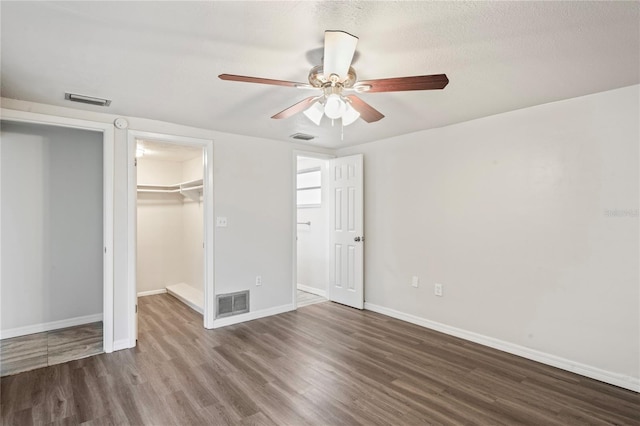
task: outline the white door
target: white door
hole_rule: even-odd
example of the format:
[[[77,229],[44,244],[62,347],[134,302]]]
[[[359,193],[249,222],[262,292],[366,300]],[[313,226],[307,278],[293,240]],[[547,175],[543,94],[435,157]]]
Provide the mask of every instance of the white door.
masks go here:
[[[362,154],[330,160],[328,177],[330,192],[330,279],[329,300],[360,309],[364,308],[363,275],[363,251],[364,247],[363,224],[363,158]]]

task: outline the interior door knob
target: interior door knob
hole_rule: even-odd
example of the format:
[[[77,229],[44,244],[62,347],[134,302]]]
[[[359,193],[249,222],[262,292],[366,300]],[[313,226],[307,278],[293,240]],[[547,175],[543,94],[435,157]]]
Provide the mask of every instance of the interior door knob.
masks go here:
[[[355,243],[356,242],[360,242],[361,241],[361,237],[358,236],[354,238]]]

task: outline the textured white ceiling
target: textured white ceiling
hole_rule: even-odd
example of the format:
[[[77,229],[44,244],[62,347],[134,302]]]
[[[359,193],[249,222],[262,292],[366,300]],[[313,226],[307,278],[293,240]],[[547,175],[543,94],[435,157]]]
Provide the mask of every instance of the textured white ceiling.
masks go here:
[[[459,122],[516,109],[640,83],[639,2],[210,2],[2,2],[1,7],[1,96],[56,105],[155,119],[222,131],[288,141],[292,133],[301,132],[318,136],[311,144],[332,147],[351,145]],[[387,116],[383,120],[369,125],[361,120],[344,129],[344,142],[340,138],[340,127],[326,123],[318,128],[302,114],[287,120],[274,120],[269,117],[310,94],[308,90],[223,81],[216,75],[228,73],[305,82],[310,68],[321,63],[323,35],[324,29],[341,29],[360,37],[354,66],[360,79],[447,73],[451,83],[442,91],[361,94],[362,98]],[[108,109],[64,101],[65,90],[114,100]]]

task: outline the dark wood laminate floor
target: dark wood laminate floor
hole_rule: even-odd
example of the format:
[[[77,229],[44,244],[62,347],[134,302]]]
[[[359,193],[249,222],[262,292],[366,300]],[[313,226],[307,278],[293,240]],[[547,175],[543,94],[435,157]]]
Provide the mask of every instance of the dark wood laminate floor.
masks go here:
[[[86,357],[98,354],[103,352],[103,328],[102,321],[50,331],[0,340],[0,376],[5,376]]]
[[[328,302],[311,305],[293,312],[211,331],[202,329],[202,317],[167,294],[140,298],[139,345],[135,349],[113,352],[11,376],[1,380],[2,424],[176,424],[337,425],[500,424],[563,425],[640,424],[640,398],[638,394],[366,311],[362,312]]]

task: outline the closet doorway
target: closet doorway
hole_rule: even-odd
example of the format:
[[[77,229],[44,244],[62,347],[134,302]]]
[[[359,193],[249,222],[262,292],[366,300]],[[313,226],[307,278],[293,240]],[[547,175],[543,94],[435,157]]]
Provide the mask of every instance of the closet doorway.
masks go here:
[[[113,230],[113,129],[110,125],[19,111],[2,110],[0,153],[1,196],[0,255],[1,268],[0,291],[2,295],[0,341],[0,375],[12,374],[85,357],[113,350],[113,257],[112,252]]]
[[[129,277],[131,309],[130,322],[132,340],[129,345],[134,347],[137,336],[137,298],[167,293],[203,315],[203,325],[209,329],[212,322],[212,303],[207,303],[213,293],[213,227],[210,220],[213,216],[212,205],[212,174],[211,165],[212,141],[129,131],[129,153],[132,158],[129,183],[130,207],[130,227],[129,240],[130,254]]]

